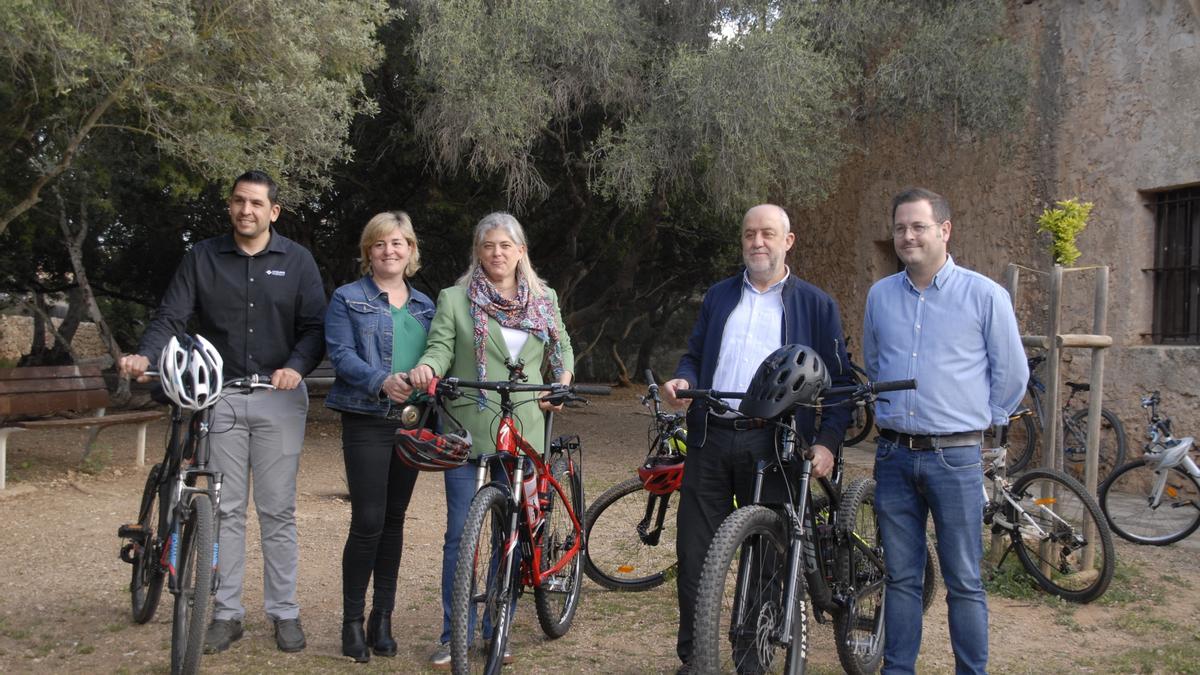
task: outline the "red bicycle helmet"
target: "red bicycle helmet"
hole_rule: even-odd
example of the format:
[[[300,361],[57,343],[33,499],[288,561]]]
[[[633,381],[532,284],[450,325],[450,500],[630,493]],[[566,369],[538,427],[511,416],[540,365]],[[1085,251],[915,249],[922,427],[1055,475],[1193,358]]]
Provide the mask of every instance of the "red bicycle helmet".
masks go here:
[[[684,456],[671,454],[651,459],[638,469],[638,474],[646,490],[657,495],[668,495],[680,489],[684,470]]]
[[[411,468],[424,471],[444,471],[464,465],[469,457],[472,442],[469,432],[463,430],[463,435],[452,433],[439,434],[424,428],[410,430],[406,429],[397,430],[395,438],[395,450],[400,460]]]

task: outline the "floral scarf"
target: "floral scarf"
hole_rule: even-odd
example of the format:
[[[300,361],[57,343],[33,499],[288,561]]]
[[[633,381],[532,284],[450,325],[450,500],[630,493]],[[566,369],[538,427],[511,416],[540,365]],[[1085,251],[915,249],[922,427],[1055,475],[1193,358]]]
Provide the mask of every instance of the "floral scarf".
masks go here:
[[[550,366],[555,377],[560,377],[564,369],[562,350],[554,305],[548,295],[532,296],[525,278],[518,274],[517,295],[512,299],[506,299],[500,294],[481,268],[476,267],[470,279],[467,290],[474,330],[474,346],[479,379],[485,381],[487,369],[485,346],[488,335],[488,316],[492,317],[502,326],[528,331],[534,337],[548,344]]]

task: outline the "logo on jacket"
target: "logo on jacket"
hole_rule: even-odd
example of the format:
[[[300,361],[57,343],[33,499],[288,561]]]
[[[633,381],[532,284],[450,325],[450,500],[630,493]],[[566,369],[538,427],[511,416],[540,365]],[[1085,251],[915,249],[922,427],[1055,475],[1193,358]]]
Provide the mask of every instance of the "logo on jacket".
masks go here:
[[[281,277],[286,276],[286,270],[279,270],[267,269],[265,272],[266,275],[271,276],[277,276]]]

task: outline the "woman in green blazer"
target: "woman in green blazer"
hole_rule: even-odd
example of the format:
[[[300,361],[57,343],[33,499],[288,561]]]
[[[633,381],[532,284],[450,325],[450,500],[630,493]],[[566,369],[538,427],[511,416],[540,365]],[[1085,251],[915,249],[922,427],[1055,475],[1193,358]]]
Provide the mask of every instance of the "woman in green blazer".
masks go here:
[[[467,380],[508,380],[507,359],[524,361],[529,383],[542,383],[543,364],[557,382],[570,383],[574,366],[572,347],[561,318],[556,295],[535,273],[529,261],[526,236],[520,223],[510,214],[501,212],[486,215],[476,227],[470,266],[455,285],[440,292],[424,355],[408,376],[413,387],[426,388],[434,376],[452,376]],[[443,628],[439,644],[430,661],[435,668],[449,668],[450,602],[458,549],[467,510],[475,490],[475,467],[469,465],[444,473],[447,505],[447,528],[444,541],[442,575]],[[448,412],[469,431],[473,440],[472,455],[494,451],[498,421],[497,406],[484,404],[476,397],[464,397],[448,403]],[[545,433],[543,411],[557,408],[541,402],[517,406],[514,417],[522,436],[541,451]],[[535,393],[513,394],[515,402],[532,400]],[[487,392],[489,402],[499,402],[496,392]],[[505,662],[511,662],[511,655],[506,653]]]

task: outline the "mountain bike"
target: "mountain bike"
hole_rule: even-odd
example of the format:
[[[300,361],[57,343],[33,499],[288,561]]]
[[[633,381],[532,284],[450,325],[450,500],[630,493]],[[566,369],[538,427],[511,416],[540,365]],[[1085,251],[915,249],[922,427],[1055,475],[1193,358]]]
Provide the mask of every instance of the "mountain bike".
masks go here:
[[[874,414],[873,405],[863,401],[858,403],[853,407],[850,420],[850,424],[847,428],[844,445],[851,446],[859,444],[869,436],[874,429]],[[849,350],[849,339],[847,339],[847,361],[850,367],[852,382],[856,385],[862,384],[868,380],[867,374],[863,367],[855,363]]]
[[[1079,482],[1064,472],[1052,469],[1034,469],[1021,474],[1014,482],[1007,478],[1007,444],[1004,426],[996,433],[1000,445],[982,450],[985,477],[991,481],[991,492],[985,484],[984,524],[990,525],[993,533],[1007,533],[1009,542],[996,567],[1002,565],[1009,552],[1015,550],[1022,566],[1043,590],[1072,602],[1088,603],[1102,596],[1111,581],[1115,567],[1115,554],[1110,530],[1096,501]]]
[[[555,639],[568,632],[578,605],[582,583],[582,554],[587,544],[578,515],[583,512],[582,451],[578,436],[560,437],[546,444],[541,454],[521,435],[515,423],[513,393],[546,391],[551,402],[587,401],[582,396],[611,393],[610,387],[593,385],[523,384],[523,363],[509,363],[509,381],[468,381],[455,378],[435,379],[428,390],[440,400],[452,400],[464,395],[462,389],[498,392],[500,399],[495,451],[471,460],[477,465],[477,491],[468,509],[452,586],[450,646],[454,673],[501,671],[517,600],[527,587],[533,589],[538,622],[546,635]],[[549,438],[553,419],[549,415],[546,427]],[[471,653],[477,640],[485,649]],[[490,473],[494,480],[485,484]]]
[[[812,466],[809,442],[795,430],[794,417],[789,412],[781,418],[763,421],[779,430],[775,457],[758,463],[752,502],[736,509],[719,527],[704,562],[697,599],[692,666],[699,672],[804,672],[808,645],[808,602],[811,598],[814,618],[823,623],[832,619],[839,660],[846,673],[873,673],[880,667],[883,647],[883,605],[885,574],[882,547],[874,511],[874,480],[857,478],[842,492],[842,457],[837,452],[833,476],[810,483]],[[823,398],[846,395],[845,406],[871,401],[881,392],[916,388],[915,380],[833,387],[824,391]],[[676,396],[704,400],[717,412],[730,411],[722,399],[743,397],[741,393],[681,389]],[[762,501],[764,481],[768,475],[783,477],[787,495],[783,504]],[[928,552],[922,601],[927,609],[936,589],[933,554]]]
[[[584,569],[587,576],[602,587],[616,591],[641,591],[655,588],[673,576],[677,567],[675,517],[671,502],[680,485],[686,452],[685,414],[663,410],[658,387],[651,372],[646,370],[648,389],[640,402],[650,410],[649,451],[636,475],[609,488],[593,501],[586,512],[584,529],[588,545],[585,550]]]
[[[119,558],[132,565],[131,590],[131,612],[134,623],[143,624],[152,620],[158,606],[164,584],[175,597],[171,641],[171,673],[193,673],[198,672],[211,597],[219,583],[216,567],[219,524],[216,516],[219,505],[222,474],[208,469],[211,406],[198,410],[188,410],[171,402],[170,422],[163,460],[151,467],[146,480],[136,521],[119,527],[117,535],[124,541]],[[254,377],[228,382],[213,397],[218,403],[222,395],[232,390],[274,389],[270,382]]]
[[[1009,471],[1016,472],[1026,466],[1033,457],[1038,444],[1039,432],[1043,428],[1045,385],[1036,375],[1036,370],[1046,359],[1045,354],[1028,358],[1030,376],[1027,385],[1027,408],[1034,413],[1028,422],[1022,421],[1010,429],[1010,449],[1015,449],[1016,457],[1010,459]],[[1087,447],[1088,406],[1074,403],[1077,394],[1090,391],[1090,383],[1065,382],[1070,391],[1061,408],[1063,467],[1072,476],[1083,479]],[[1097,484],[1103,483],[1114,470],[1125,462],[1127,447],[1124,426],[1119,417],[1112,411],[1102,407],[1098,461]]]
[[[1149,411],[1148,438],[1143,457],[1119,467],[1099,489],[1099,502],[1108,523],[1119,536],[1138,544],[1165,545],[1187,538],[1200,527],[1200,468],[1189,454],[1195,447],[1193,437],[1174,438],[1172,434],[1170,418],[1160,413],[1158,407],[1161,401],[1157,390],[1143,397],[1141,405]]]

